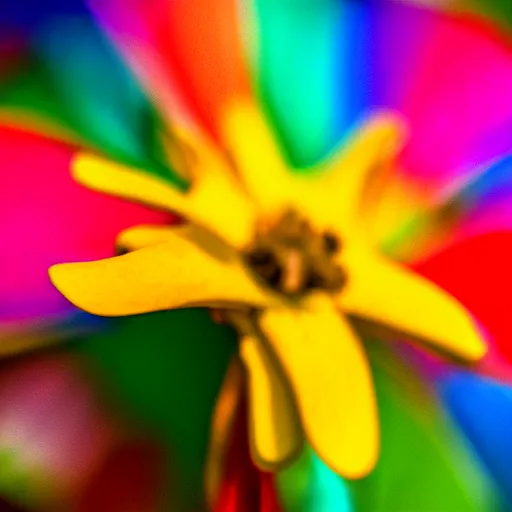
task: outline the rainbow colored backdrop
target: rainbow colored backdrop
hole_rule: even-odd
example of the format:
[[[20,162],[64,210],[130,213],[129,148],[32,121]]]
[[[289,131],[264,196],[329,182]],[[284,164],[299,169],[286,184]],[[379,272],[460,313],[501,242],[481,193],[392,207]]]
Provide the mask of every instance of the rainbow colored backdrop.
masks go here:
[[[202,481],[211,410],[236,339],[228,329],[213,324],[205,311],[195,310],[164,313],[105,322],[77,311],[50,285],[46,270],[54,263],[98,259],[112,255],[116,233],[136,223],[167,223],[170,217],[85,190],[71,180],[69,162],[79,144],[165,177],[180,188],[188,185],[167,165],[159,136],[166,121],[179,118],[202,123],[215,138],[217,111],[231,94],[255,91],[291,164],[300,173],[330,154],[369,112],[388,108],[401,114],[409,123],[411,138],[394,175],[385,182],[393,208],[379,219],[383,249],[447,289],[475,315],[491,339],[491,354],[479,367],[465,371],[434,361],[416,352],[388,353],[376,344],[372,355],[383,434],[382,457],[374,474],[359,482],[343,482],[310,452],[275,479],[281,503],[270,505],[262,497],[260,511],[338,512],[505,512],[512,507],[512,325],[509,314],[512,285],[512,85],[512,13],[507,2],[469,2],[454,13],[391,0],[246,0],[236,12],[233,0],[109,0],[33,2],[9,0],[0,10],[0,235],[3,243],[0,255],[0,349],[6,356],[0,367],[0,497],[29,511],[127,512],[129,504],[138,503],[136,512],[201,510]],[[446,229],[424,223],[430,210],[445,203],[456,206],[457,216]],[[20,353],[19,345],[38,346],[42,340],[68,341],[33,353]],[[239,471],[254,479],[254,468]],[[240,495],[249,483],[239,481]],[[112,499],[112,489],[125,498]]]

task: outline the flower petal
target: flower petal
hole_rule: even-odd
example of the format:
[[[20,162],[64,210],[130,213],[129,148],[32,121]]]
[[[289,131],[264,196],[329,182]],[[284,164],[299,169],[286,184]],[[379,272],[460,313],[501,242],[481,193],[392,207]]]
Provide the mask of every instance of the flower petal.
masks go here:
[[[225,110],[221,122],[221,129],[224,143],[234,160],[238,175],[250,194],[260,205],[265,212],[275,212],[280,210],[287,199],[286,195],[289,190],[291,177],[276,142],[276,138],[272,133],[262,113],[255,104],[247,100],[240,99],[231,103]]]
[[[411,271],[367,251],[352,250],[347,252],[344,261],[349,270],[349,279],[347,287],[338,295],[337,302],[341,309],[345,312],[400,334],[428,344],[438,350],[466,361],[476,361],[485,355],[486,349],[485,343],[470,315],[456,299],[433,283]]]
[[[187,307],[245,304],[261,307],[272,301],[271,296],[257,286],[246,272],[235,252],[217,240],[211,239],[206,232],[201,233],[197,230],[177,228],[168,243],[143,249],[122,256],[93,262],[64,264],[51,267],[50,276],[55,286],[75,305],[88,312],[103,316],[120,316]],[[203,250],[201,246],[208,247],[210,253]]]
[[[405,126],[398,117],[390,113],[383,113],[373,117],[359,128],[349,140],[344,142],[338,154],[331,155],[327,161],[320,163],[317,167],[321,174],[306,174],[300,177],[303,182],[298,190],[300,196],[297,200],[305,205],[314,221],[334,227],[347,226],[358,220],[360,211],[370,175],[391,160],[401,148],[406,134]]]
[[[80,153],[75,158],[73,168],[74,178],[83,185],[95,190],[176,213],[211,230],[233,245],[238,247],[247,243],[251,236],[254,222],[254,213],[251,209],[249,202],[235,187],[234,181],[222,170],[218,170],[219,164],[210,158],[201,165],[211,171],[202,173],[201,178],[188,193],[182,193],[170,184],[144,171],[125,166],[88,153]]]
[[[252,200],[232,169],[232,164],[207,135],[196,130],[188,129],[183,126],[174,126],[173,131],[173,137],[175,141],[175,147],[169,147],[169,156],[174,165],[183,167],[183,173],[190,175],[192,186],[188,199],[197,222],[216,230],[235,247],[243,247],[251,241],[257,213]],[[223,208],[219,208],[219,200],[222,201]]]
[[[240,341],[240,353],[248,372],[249,382],[249,420],[251,452],[254,461],[263,470],[274,471],[285,464],[298,455],[302,447],[303,437],[295,403],[285,378],[263,342],[252,336],[244,336]]]
[[[70,261],[81,261],[99,259],[112,255],[113,242],[119,232],[134,224],[167,222],[169,215],[148,210],[137,205],[122,202],[106,195],[94,194],[73,182],[69,170],[72,148],[29,133],[0,127],[1,182],[0,197],[0,237],[10,248],[0,252],[0,268],[4,269],[0,283],[0,321],[39,320],[76,313],[75,309],[57,292],[48,279],[48,268],[55,263]],[[20,236],[28,232],[31,236]]]
[[[149,247],[167,242],[172,238],[175,231],[174,227],[163,225],[138,225],[122,231],[116,240],[116,245],[117,249],[120,254]]]
[[[474,512],[500,510],[496,503],[497,489],[461,432],[447,418],[446,412],[440,405],[431,381],[426,383],[416,368],[411,368],[410,362],[404,361],[401,356],[381,344],[372,356],[372,367],[379,409],[382,445],[378,465],[369,477],[350,487],[351,492],[357,512],[413,512],[454,511]]]
[[[319,296],[312,298],[306,309],[270,309],[262,314],[260,325],[282,365],[294,392],[306,437],[322,460],[337,473],[348,478],[359,478],[371,471],[376,462],[379,448],[377,411],[369,366],[362,346],[347,322],[337,311],[329,298]]]
[[[512,364],[512,324],[509,320],[509,297],[512,286],[512,272],[510,272],[510,263],[512,259],[512,231],[504,231],[477,236],[454,244],[416,265],[415,269],[424,276],[446,290],[460,301],[478,320],[489,334],[490,356],[481,361],[485,366],[495,358],[505,367]]]
[[[80,183],[88,188],[164,210],[169,210],[181,213],[186,212],[186,196],[165,181],[142,170],[135,169],[112,161],[91,153],[84,153],[76,154],[73,163],[73,177]]]

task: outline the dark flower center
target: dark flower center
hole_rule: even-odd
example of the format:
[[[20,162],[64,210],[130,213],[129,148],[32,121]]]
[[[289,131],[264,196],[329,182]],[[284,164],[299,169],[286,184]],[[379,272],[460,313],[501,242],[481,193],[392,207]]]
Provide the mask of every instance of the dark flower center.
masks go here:
[[[331,292],[339,291],[345,285],[347,277],[345,272],[336,261],[336,257],[343,247],[340,239],[334,234],[329,232],[319,233],[313,230],[309,223],[294,211],[288,211],[272,224],[262,224],[258,230],[253,246],[245,253],[245,262],[252,272],[268,286],[276,291],[289,296],[299,296],[316,289]]]

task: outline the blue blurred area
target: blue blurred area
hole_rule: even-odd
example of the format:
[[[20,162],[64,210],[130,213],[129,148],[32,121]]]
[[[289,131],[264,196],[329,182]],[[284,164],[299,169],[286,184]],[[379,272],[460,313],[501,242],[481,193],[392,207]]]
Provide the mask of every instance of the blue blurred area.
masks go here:
[[[57,15],[87,15],[88,11],[84,0],[5,0],[0,3],[0,29],[7,28],[21,32],[31,31],[50,17]]]
[[[151,137],[153,131],[151,107],[142,90],[107,39],[93,21],[76,16],[64,16],[42,23],[41,27],[34,30],[33,50],[44,64],[55,91],[58,95],[61,103],[71,113],[74,128],[78,129],[106,152],[143,166],[152,162],[154,146]]]
[[[476,450],[479,455],[504,492],[507,500],[512,504],[512,387],[477,375],[462,372],[453,375],[441,385],[441,393],[450,412]]]
[[[345,0],[317,0],[313,2],[296,2],[291,10],[289,0],[255,0],[259,31],[261,73],[259,86],[261,95],[273,122],[277,127],[284,147],[292,164],[299,168],[306,168],[331,152],[359,119],[372,98],[369,68],[372,56],[372,30],[375,6],[373,1]]]
[[[507,156],[492,165],[474,181],[465,188],[460,195],[461,199],[471,208],[474,209],[485,204],[494,202],[500,199],[506,199],[512,192],[512,156]]]

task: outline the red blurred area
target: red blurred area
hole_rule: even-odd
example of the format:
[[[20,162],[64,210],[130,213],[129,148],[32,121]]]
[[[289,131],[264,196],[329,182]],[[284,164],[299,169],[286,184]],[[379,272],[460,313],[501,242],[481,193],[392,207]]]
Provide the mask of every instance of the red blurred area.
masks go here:
[[[4,500],[0,498],[0,512],[29,512],[28,510],[20,507]]]
[[[282,512],[274,483],[274,476],[270,473],[261,472],[251,460],[248,441],[247,409],[243,404],[239,404],[237,417],[233,426],[226,462],[226,468],[216,507],[214,512]]]
[[[512,291],[512,232],[496,232],[469,239],[450,247],[426,261],[417,265],[416,270],[444,288],[460,301],[469,309],[488,332],[500,355],[512,364],[512,324],[510,320],[510,307]]]
[[[3,249],[0,253],[0,268],[2,275],[0,294],[0,314],[3,320],[23,317],[42,316],[60,313],[68,304],[51,285],[47,273],[48,267],[56,263],[91,260],[113,256],[115,238],[121,230],[139,223],[166,223],[171,217],[133,204],[88,190],[74,182],[70,173],[70,161],[75,149],[63,144],[31,134],[4,127],[0,129],[0,144],[2,183],[0,190],[1,215],[0,220],[0,234]]]
[[[163,478],[164,473],[162,455],[158,448],[145,442],[133,443],[122,446],[111,455],[84,491],[74,512],[154,512],[159,509],[159,501],[162,496],[162,489],[165,482]]]

